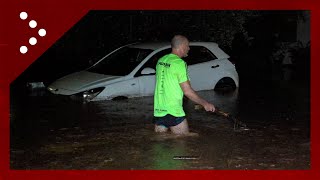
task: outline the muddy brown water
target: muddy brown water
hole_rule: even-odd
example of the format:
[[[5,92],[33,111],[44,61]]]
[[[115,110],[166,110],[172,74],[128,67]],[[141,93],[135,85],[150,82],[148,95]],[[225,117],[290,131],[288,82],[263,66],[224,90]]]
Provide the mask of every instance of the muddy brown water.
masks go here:
[[[280,83],[267,87],[261,87],[253,89],[245,88],[231,92],[200,91],[199,94],[223,110],[235,116],[247,124],[250,130],[234,132],[231,123],[223,117],[211,113],[195,110],[192,102],[185,100],[184,104],[191,131],[198,135],[187,137],[177,137],[170,134],[160,135],[154,133],[152,123],[153,97],[136,98],[125,100],[92,102],[84,104],[38,91],[22,97],[15,93],[11,93],[10,110],[10,169],[100,169],[104,170],[111,169],[247,169],[310,169],[310,101],[309,88],[304,85],[284,83]]]

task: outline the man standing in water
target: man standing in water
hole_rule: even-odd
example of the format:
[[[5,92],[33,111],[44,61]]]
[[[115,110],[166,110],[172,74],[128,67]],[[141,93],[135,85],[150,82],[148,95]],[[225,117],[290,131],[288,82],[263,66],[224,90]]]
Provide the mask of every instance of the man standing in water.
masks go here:
[[[187,121],[185,117],[185,113],[183,109],[183,95],[184,95],[194,102],[203,106],[206,111],[215,111],[214,105],[210,103],[198,96],[191,86],[187,72],[187,66],[185,61],[180,58],[188,57],[189,46],[189,42],[187,38],[181,35],[177,35],[172,38],[171,45],[172,51],[171,53],[160,58],[157,64],[156,69],[156,82],[154,98],[154,116],[155,132],[167,132],[169,128],[173,134],[184,135],[189,134],[189,129]]]

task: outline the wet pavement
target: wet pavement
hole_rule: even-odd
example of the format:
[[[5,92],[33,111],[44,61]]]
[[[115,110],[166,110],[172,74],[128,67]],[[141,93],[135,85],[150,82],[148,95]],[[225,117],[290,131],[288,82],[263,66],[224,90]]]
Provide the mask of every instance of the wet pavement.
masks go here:
[[[198,134],[188,137],[179,137],[168,134],[160,135],[153,132],[152,118],[153,104],[153,97],[146,97],[115,101],[101,101],[84,104],[48,94],[42,91],[37,91],[30,95],[24,96],[18,93],[11,92],[10,118],[10,169],[100,169],[104,170],[109,169],[250,169],[310,169],[310,101],[309,86],[290,82],[278,82],[272,84],[238,89],[232,92],[200,91],[199,95],[209,100],[222,110],[228,112],[247,124],[250,130],[234,131],[231,123],[224,117],[194,109],[194,105],[191,101],[185,100],[184,104],[191,131]]]

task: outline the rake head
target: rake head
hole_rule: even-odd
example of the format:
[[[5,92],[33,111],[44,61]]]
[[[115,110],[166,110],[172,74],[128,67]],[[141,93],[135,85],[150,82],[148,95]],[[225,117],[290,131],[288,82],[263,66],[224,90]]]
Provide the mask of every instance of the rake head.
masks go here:
[[[244,130],[249,130],[249,129],[245,123],[230,115],[230,114],[223,111],[217,108],[216,108],[215,112],[213,113],[215,113],[222,116],[226,117],[232,124],[233,122],[233,128],[235,131]],[[202,109],[204,108],[200,105],[195,105],[195,109],[198,110],[198,109]]]
[[[228,113],[224,112],[219,109],[216,108],[216,109],[215,113],[222,116],[226,117],[232,124],[233,122],[233,126],[234,130],[250,130],[246,127],[248,126],[243,122],[232,116]]]

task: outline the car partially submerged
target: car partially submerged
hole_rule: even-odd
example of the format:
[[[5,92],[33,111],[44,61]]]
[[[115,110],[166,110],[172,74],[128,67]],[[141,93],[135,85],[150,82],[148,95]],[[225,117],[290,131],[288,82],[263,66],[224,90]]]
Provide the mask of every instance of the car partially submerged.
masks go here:
[[[108,100],[121,97],[131,98],[132,97],[151,96],[154,94],[155,82],[155,69],[158,59],[167,54],[171,53],[171,47],[169,42],[156,42],[152,43],[138,43],[125,45],[113,51],[105,56],[92,66],[85,70],[68,75],[57,80],[50,84],[47,89],[54,94],[64,95],[81,98],[86,101]],[[197,91],[204,90],[227,88],[234,89],[239,86],[239,78],[234,65],[228,60],[229,56],[223,50],[219,48],[218,44],[211,42],[190,42],[190,50],[187,57],[183,58],[186,62],[188,66],[188,72],[193,89]]]

